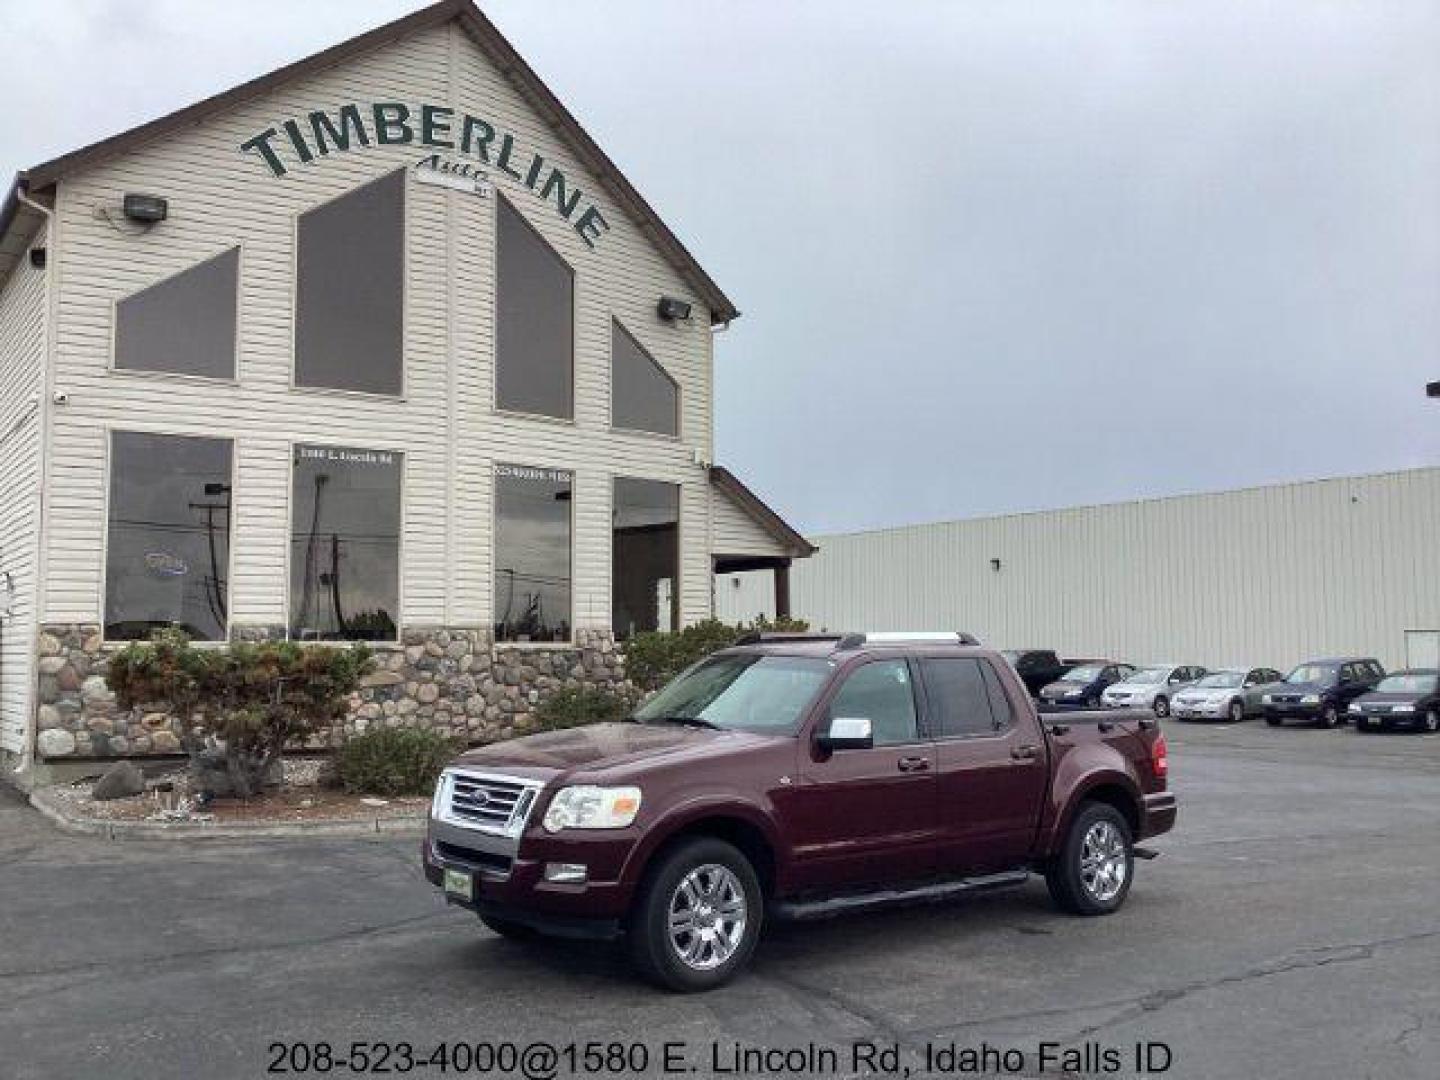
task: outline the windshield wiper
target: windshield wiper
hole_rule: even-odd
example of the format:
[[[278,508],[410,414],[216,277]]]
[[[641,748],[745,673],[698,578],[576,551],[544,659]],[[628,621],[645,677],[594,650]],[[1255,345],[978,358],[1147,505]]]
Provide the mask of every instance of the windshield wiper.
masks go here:
[[[725,730],[721,726],[701,717],[668,716],[650,718],[649,720],[666,723],[673,723],[713,730]]]

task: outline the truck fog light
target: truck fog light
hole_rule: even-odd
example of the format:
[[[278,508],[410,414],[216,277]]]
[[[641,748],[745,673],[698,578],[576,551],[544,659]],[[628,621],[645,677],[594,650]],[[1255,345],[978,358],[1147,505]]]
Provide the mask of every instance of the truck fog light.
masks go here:
[[[546,863],[543,872],[545,882],[560,884],[584,884],[587,880],[587,868],[586,864],[561,863]]]

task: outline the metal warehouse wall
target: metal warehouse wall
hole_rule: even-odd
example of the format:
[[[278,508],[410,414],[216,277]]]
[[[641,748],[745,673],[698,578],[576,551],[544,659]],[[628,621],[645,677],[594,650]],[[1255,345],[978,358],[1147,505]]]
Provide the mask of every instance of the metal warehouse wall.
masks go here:
[[[1388,668],[1406,664],[1406,631],[1440,631],[1440,468],[812,538],[821,552],[792,569],[794,614],[828,629],[966,629],[993,646],[1053,647],[1068,655],[1108,655],[1127,660],[1287,666],[1306,658],[1350,652],[1377,656]],[[717,578],[716,614],[731,621],[773,610],[768,573]]]

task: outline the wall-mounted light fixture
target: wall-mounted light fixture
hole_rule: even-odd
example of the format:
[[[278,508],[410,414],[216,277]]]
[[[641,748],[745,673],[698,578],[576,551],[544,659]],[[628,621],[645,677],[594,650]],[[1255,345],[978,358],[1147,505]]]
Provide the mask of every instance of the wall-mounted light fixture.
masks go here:
[[[675,297],[664,296],[660,298],[657,307],[657,313],[662,320],[672,322],[688,320],[691,314],[692,306],[689,302]]]
[[[1002,562],[1000,558],[990,558],[990,564],[993,571],[998,572],[1002,569]]]
[[[122,211],[125,218],[135,223],[150,226],[166,220],[168,213],[168,200],[161,196],[137,193],[125,193],[122,202]]]

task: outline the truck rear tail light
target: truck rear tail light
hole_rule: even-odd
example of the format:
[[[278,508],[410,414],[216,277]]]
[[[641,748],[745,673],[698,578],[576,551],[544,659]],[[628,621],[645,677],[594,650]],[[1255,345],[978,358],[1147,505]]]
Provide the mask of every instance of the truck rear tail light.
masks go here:
[[[1152,767],[1157,778],[1165,779],[1168,774],[1168,748],[1164,735],[1160,732],[1152,746]]]

